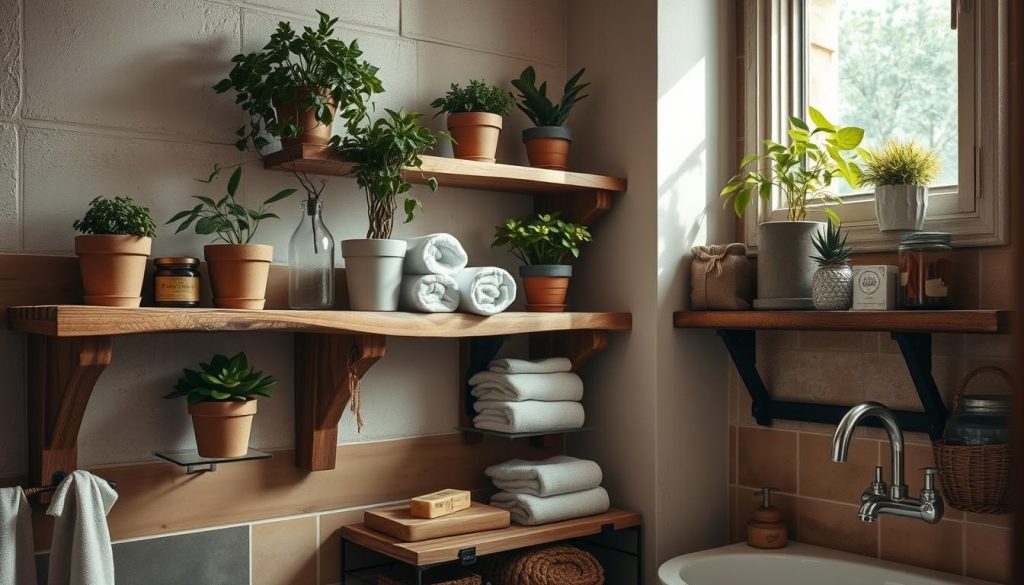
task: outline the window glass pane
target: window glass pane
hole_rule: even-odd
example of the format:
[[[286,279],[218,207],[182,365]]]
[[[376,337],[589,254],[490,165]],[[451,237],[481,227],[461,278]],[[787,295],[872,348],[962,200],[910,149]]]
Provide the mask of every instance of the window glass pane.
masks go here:
[[[865,128],[865,146],[878,146],[888,138],[911,139],[938,151],[943,169],[934,185],[956,185],[958,181],[957,52],[957,33],[950,29],[950,0],[807,0],[807,105],[815,107],[839,124]]]

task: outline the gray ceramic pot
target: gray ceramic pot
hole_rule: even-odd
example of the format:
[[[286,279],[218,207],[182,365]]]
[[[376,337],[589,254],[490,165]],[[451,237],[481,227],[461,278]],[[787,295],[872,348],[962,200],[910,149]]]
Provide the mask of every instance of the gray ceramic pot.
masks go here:
[[[570,130],[563,126],[542,126],[529,128],[523,130],[523,141],[526,142],[533,139],[544,138],[550,138],[566,140],[571,142],[573,138]]]
[[[572,273],[572,265],[524,265],[519,268],[520,277],[571,277]]]
[[[341,241],[342,254],[345,259],[346,277],[351,309],[359,311],[397,311],[403,266],[407,244],[404,240],[382,239],[355,239]]]
[[[823,266],[818,268],[813,277],[812,284],[812,296],[815,309],[826,311],[846,311],[852,306],[853,281],[853,274],[850,265]]]
[[[758,295],[753,307],[760,310],[813,309],[811,289],[813,276],[818,266],[811,257],[815,252],[812,241],[814,235],[823,231],[826,225],[822,222],[806,221],[780,221],[760,224],[757,266],[757,285]]]

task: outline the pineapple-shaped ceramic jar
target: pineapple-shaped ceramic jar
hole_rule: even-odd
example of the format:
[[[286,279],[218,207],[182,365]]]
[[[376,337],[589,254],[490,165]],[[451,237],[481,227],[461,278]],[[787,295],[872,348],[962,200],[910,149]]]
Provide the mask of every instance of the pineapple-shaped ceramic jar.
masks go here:
[[[847,310],[852,306],[853,276],[849,261],[851,250],[846,244],[847,234],[841,234],[840,227],[833,225],[830,220],[827,229],[814,236],[813,243],[818,255],[811,257],[820,265],[812,278],[812,298],[815,309],[836,311]]]

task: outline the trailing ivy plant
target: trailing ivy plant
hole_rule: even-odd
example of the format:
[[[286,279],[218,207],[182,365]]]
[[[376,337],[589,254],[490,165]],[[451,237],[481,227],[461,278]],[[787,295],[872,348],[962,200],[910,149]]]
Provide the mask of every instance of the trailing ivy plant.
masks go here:
[[[538,213],[519,219],[509,219],[504,224],[497,226],[492,247],[507,246],[515,257],[526,265],[545,265],[562,264],[566,256],[579,257],[579,244],[593,240],[589,230],[583,225],[564,221],[559,218],[557,213],[548,214]]]
[[[96,197],[89,203],[89,207],[82,219],[73,221],[73,228],[83,234],[108,235],[126,235],[140,237],[155,237],[155,224],[149,209],[136,202],[128,196],[110,198]]]
[[[520,93],[517,107],[528,116],[531,121],[537,126],[563,126],[574,105],[589,95],[578,96],[579,92],[591,84],[589,82],[581,85],[577,84],[584,73],[586,68],[580,70],[566,82],[561,100],[558,104],[554,104],[547,96],[547,82],[542,82],[540,86],[536,86],[536,72],[532,66],[528,66],[521,74],[519,78],[510,82]]]
[[[791,144],[784,146],[771,140],[764,140],[765,153],[746,156],[740,162],[740,172],[729,180],[721,192],[727,206],[730,202],[737,216],[742,217],[750,201],[756,196],[769,202],[774,188],[781,190],[788,211],[788,221],[801,221],[806,219],[808,206],[816,200],[826,203],[842,203],[841,199],[829,189],[834,179],[842,177],[853,189],[858,186],[862,171],[855,161],[857,154],[865,154],[859,147],[865,132],[859,127],[843,127],[833,124],[817,109],[809,108],[810,117],[815,126],[812,130],[804,120],[791,116],[788,133]],[[833,210],[823,206],[822,212],[838,224],[839,218]]]
[[[470,112],[490,113],[502,116],[508,115],[516,101],[510,92],[481,80],[470,80],[467,86],[463,88],[458,83],[452,83],[450,89],[445,96],[437,98],[431,103],[431,107],[439,109],[435,117],[444,113],[452,114]]]
[[[229,178],[226,188],[226,194],[216,201],[208,196],[193,196],[200,202],[192,208],[178,212],[166,224],[181,222],[175,233],[180,233],[194,224],[195,232],[200,235],[209,235],[216,234],[217,239],[229,244],[249,244],[264,219],[279,219],[279,216],[268,211],[269,206],[292,195],[297,189],[286,189],[278,192],[267,199],[256,209],[249,209],[237,201],[236,195],[242,176],[242,167],[237,167]],[[212,184],[223,170],[219,165],[215,165],[211,174],[205,179],[194,179],[205,184]]]
[[[205,402],[243,402],[260,397],[271,398],[269,388],[278,383],[274,377],[265,375],[261,371],[257,371],[250,365],[244,351],[230,357],[218,354],[208,363],[199,363],[199,370],[183,369],[183,376],[178,380],[173,391],[163,397],[167,399],[185,397],[190,405]]]
[[[928,185],[934,181],[942,168],[937,154],[934,150],[924,147],[913,141],[905,141],[887,140],[881,148],[867,150],[861,183],[865,185]]]

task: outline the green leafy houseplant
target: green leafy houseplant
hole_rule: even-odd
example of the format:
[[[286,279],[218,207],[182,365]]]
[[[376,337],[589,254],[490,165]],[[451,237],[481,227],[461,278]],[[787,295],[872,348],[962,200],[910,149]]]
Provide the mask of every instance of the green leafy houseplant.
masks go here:
[[[520,93],[517,106],[537,127],[548,126],[563,126],[568,116],[576,103],[589,96],[577,94],[591,84],[577,85],[584,72],[585,68],[580,70],[567,81],[564,87],[563,95],[559,103],[553,103],[547,95],[547,81],[536,86],[536,72],[532,66],[528,66],[521,74],[519,78],[510,82]]]
[[[815,234],[812,239],[813,245],[817,254],[811,257],[822,267],[848,265],[853,248],[847,245],[847,234],[841,233],[840,226],[829,221],[826,230]]]
[[[841,203],[841,199],[829,190],[836,178],[842,178],[852,187],[857,188],[862,172],[855,160],[864,135],[863,129],[856,127],[843,127],[833,124],[818,110],[809,107],[810,117],[815,126],[812,130],[806,122],[796,117],[790,117],[789,146],[784,146],[771,140],[765,140],[765,153],[746,156],[740,162],[740,172],[731,178],[720,193],[740,218],[755,195],[769,202],[774,188],[781,190],[788,211],[788,221],[802,221],[806,219],[809,205],[817,200],[826,203]],[[837,224],[839,219],[833,210],[823,206],[822,211]]]
[[[511,93],[494,85],[489,84],[481,80],[470,80],[465,88],[456,83],[452,83],[450,89],[445,96],[437,98],[431,103],[431,107],[438,109],[436,116],[446,113],[451,114],[471,112],[482,112],[505,116],[510,112],[515,102]]]
[[[937,153],[912,141],[887,140],[881,148],[867,149],[861,183],[865,185],[929,185],[939,174],[941,167]]]
[[[230,357],[219,354],[215,355],[209,363],[199,363],[199,370],[183,369],[183,375],[177,382],[172,392],[163,397],[167,399],[186,398],[189,404],[195,404],[203,402],[241,402],[251,400],[257,397],[270,397],[269,388],[277,383],[276,379],[256,370],[250,365],[244,351]]]
[[[591,241],[592,237],[588,229],[582,225],[561,220],[557,214],[535,214],[521,219],[509,219],[504,224],[497,226],[492,247],[507,246],[515,257],[525,265],[553,265],[562,264],[567,255],[578,259],[580,252],[579,247],[582,243]]]
[[[83,234],[98,235],[126,235],[140,237],[155,237],[155,224],[149,209],[137,203],[128,196],[110,198],[96,197],[89,203],[89,207],[82,219],[73,221],[73,228]]]

